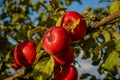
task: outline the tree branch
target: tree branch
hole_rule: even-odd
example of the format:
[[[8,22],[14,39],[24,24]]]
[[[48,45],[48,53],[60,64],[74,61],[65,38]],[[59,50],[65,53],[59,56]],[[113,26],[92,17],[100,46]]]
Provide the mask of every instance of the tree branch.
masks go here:
[[[120,22],[120,18],[116,18],[118,19],[113,20],[110,22],[108,23],[110,24],[117,23],[115,22]]]
[[[101,21],[97,22],[94,23],[92,27],[93,28],[97,28],[110,22],[114,20],[115,19],[120,17],[120,10],[112,14],[107,17],[103,18]]]
[[[20,71],[11,76],[4,79],[5,80],[12,80],[17,77],[23,76],[25,71],[25,68],[22,68]]]

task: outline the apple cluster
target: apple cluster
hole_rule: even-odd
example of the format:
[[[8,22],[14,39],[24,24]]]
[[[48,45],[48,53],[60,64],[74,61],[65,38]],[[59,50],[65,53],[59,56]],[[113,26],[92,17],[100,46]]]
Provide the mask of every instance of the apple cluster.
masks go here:
[[[63,15],[62,21],[60,26],[53,26],[49,28],[44,32],[43,39],[43,46],[45,51],[53,57],[55,65],[58,68],[55,68],[54,72],[54,76],[55,80],[77,80],[78,74],[77,69],[72,65],[71,64],[74,60],[75,56],[74,58],[75,53],[71,45],[73,41],[77,41],[83,39],[86,33],[86,27],[87,29],[86,22],[82,16],[82,15],[74,11],[67,11],[69,12],[65,12],[64,17]],[[13,65],[16,70],[22,66],[26,67],[30,67],[33,63],[35,59],[36,55],[36,45],[31,41],[25,41],[20,43],[15,47],[14,52],[14,61],[15,61],[14,65]],[[61,68],[62,66],[62,70]]]
[[[83,39],[86,33],[86,27],[87,29],[86,23],[83,17],[78,13],[74,11],[67,11],[69,12],[65,12],[65,13],[62,20],[61,25],[62,26],[53,26],[47,29],[44,33],[43,40],[43,44],[45,51],[53,57],[55,64],[56,67],[57,65],[57,69],[54,70],[54,74],[55,80],[77,80],[78,74],[77,69],[72,65],[71,64],[74,60],[74,56],[75,54],[73,49],[71,45],[71,44],[73,41],[77,41]],[[61,68],[62,66],[62,70]]]

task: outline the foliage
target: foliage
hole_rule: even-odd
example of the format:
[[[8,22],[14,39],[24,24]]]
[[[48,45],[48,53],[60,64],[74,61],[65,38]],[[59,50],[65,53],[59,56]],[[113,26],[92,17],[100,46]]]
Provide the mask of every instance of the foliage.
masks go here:
[[[61,20],[66,9],[63,5],[70,6],[74,0],[34,0],[1,0],[0,3],[0,11],[1,9],[0,16],[0,80],[7,79],[16,79],[14,78],[21,79],[33,79],[41,80],[52,79],[52,75],[54,67],[54,62],[52,58],[45,52],[43,47],[42,44],[42,39],[44,31],[48,28],[55,25],[60,25],[61,21]],[[80,53],[81,55],[80,51],[83,51],[84,55],[83,53],[82,59],[85,59],[92,58],[92,65],[97,66],[98,66],[98,70],[99,74],[103,74],[105,75],[105,79],[120,79],[120,77],[115,76],[120,74],[120,16],[108,22],[97,27],[93,26],[98,23],[102,20],[110,15],[114,14],[118,10],[120,15],[120,1],[118,0],[112,0],[109,2],[109,0],[100,0],[100,2],[108,2],[111,4],[106,6],[106,8],[101,8],[97,7],[94,9],[87,7],[86,8],[81,14],[83,15],[87,22],[87,33],[84,39],[73,43],[75,52],[76,52],[76,58]],[[17,78],[14,74],[11,73],[10,68],[11,68],[14,61],[13,58],[13,53],[15,45],[21,42],[26,40],[30,40],[34,41],[37,46],[37,54],[36,59],[33,65],[30,69],[25,68],[25,70],[23,67],[19,70],[15,70],[15,74],[18,74]],[[87,73],[80,76],[81,79],[86,78],[91,75],[91,79],[97,79],[95,75],[94,76],[88,73]],[[21,71],[23,68],[25,72],[22,74],[23,75],[16,73]],[[82,5],[81,0],[75,0]],[[77,22],[73,25],[74,26]],[[116,16],[118,15],[113,15]]]

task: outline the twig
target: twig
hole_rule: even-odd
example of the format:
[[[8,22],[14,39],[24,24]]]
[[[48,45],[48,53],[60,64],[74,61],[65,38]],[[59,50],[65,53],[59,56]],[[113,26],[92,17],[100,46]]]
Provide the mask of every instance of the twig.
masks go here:
[[[2,80],[12,80],[17,77],[23,76],[25,71],[25,68],[22,68],[20,71],[11,76],[4,79]]]
[[[99,22],[95,22],[92,27],[92,28],[96,28],[106,24],[114,20],[115,20],[115,19],[120,17],[120,11],[118,11],[112,14],[107,17],[104,18],[100,21]]]

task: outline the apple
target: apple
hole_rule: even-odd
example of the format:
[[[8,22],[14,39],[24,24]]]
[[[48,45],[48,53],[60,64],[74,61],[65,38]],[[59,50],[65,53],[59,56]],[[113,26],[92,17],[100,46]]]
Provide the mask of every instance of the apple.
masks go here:
[[[74,59],[74,51],[70,46],[69,48],[60,52],[59,55],[57,55],[53,56],[54,60],[56,66],[64,66],[72,63]]]
[[[78,76],[78,74],[77,70],[74,66],[70,65],[68,65],[64,67],[62,68],[63,69],[59,68],[55,70],[54,71],[54,76],[55,80],[77,80]]]
[[[15,47],[14,52],[14,58],[15,62],[14,66],[19,67],[17,66],[21,66],[30,67],[33,63],[35,59],[36,55],[36,48],[35,44],[31,41],[25,41],[21,43],[20,43]]]
[[[43,44],[45,51],[52,55],[56,55],[57,54],[61,51],[67,48],[71,45],[71,40],[68,34],[64,28],[56,26],[53,26],[49,28],[45,31],[43,38]]]
[[[69,11],[65,12],[65,13],[61,23],[61,27],[65,28],[68,32],[71,37],[72,41],[76,41],[84,38],[84,35],[85,37],[87,27],[86,22],[82,15],[77,12],[73,11]],[[75,24],[73,28],[73,23],[74,25],[75,21],[78,21],[76,20],[80,20],[78,24],[76,26]]]

